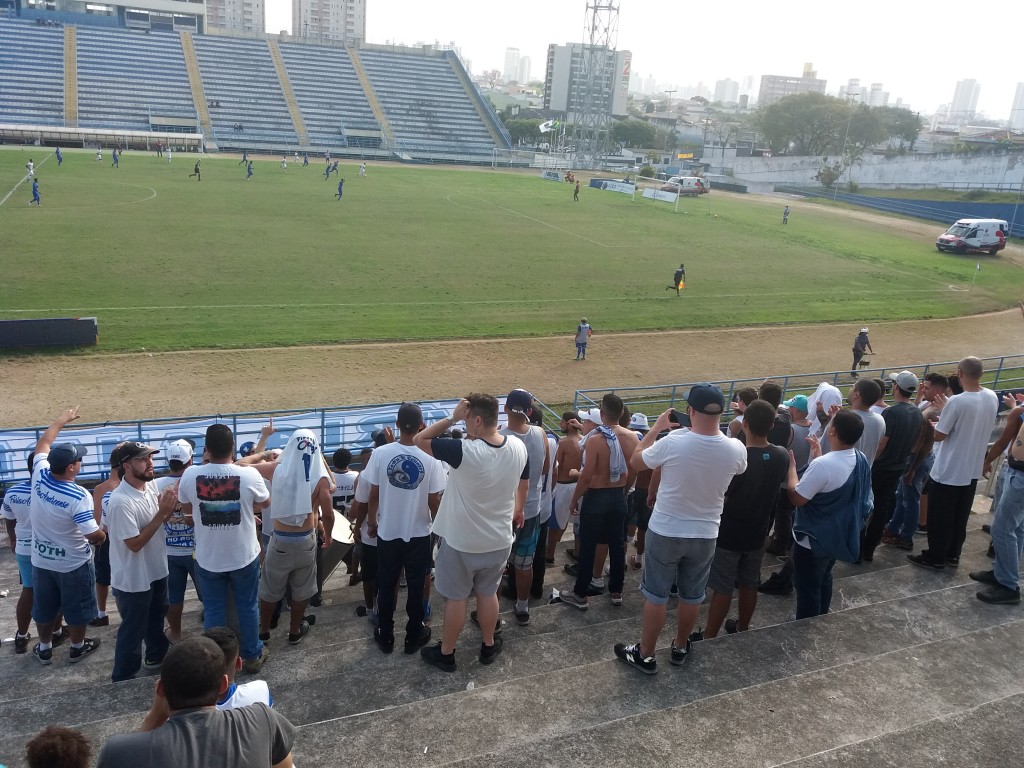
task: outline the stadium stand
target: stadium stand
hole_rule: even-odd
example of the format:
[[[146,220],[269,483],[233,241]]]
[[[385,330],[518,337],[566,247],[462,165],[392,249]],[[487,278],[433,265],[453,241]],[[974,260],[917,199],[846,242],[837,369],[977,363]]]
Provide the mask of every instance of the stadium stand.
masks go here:
[[[203,79],[205,95],[209,104],[213,104],[210,114],[216,142],[220,148],[282,150],[297,148],[299,140],[265,41],[196,35],[193,39]]]
[[[381,128],[374,115],[346,49],[282,43],[279,47],[289,75],[296,100],[302,112],[311,144],[319,149],[335,150],[347,147],[379,148],[381,144]]]
[[[78,30],[78,64],[79,126],[84,127],[124,128],[138,130],[166,130],[167,119],[190,123],[189,130],[196,131],[196,115],[178,33],[148,33],[80,26]]]
[[[63,76],[64,32],[62,28],[41,27],[29,22],[12,19],[0,18],[0,122],[54,126],[64,125],[64,80]]]

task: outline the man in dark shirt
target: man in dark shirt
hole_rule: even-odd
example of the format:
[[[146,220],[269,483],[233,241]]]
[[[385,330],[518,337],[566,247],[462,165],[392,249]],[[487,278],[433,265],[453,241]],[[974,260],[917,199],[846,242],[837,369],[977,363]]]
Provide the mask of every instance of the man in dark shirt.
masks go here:
[[[853,362],[851,368],[851,374],[853,378],[857,378],[857,368],[866,351],[873,353],[868,337],[868,328],[861,329],[854,342],[852,350],[853,356]]]
[[[901,478],[909,466],[911,451],[923,426],[924,418],[920,410],[911,401],[915,394],[919,384],[918,378],[912,372],[904,370],[897,374],[892,374],[894,403],[881,414],[885,424],[885,433],[879,444],[872,467],[872,484],[874,499],[874,506],[871,517],[865,529],[861,547],[861,560],[872,562],[874,551],[883,537],[884,530],[895,508],[897,488]],[[892,535],[885,543],[892,543]]]
[[[727,492],[709,582],[712,594],[704,637],[710,639],[717,635],[729,610],[734,586],[739,585],[739,619],[726,622],[726,632],[747,631],[756,605],[764,541],[771,525],[772,515],[781,486],[785,482],[789,467],[789,453],[783,448],[769,443],[767,436],[775,420],[776,410],[767,401],[755,400],[746,408],[742,427],[747,448],[747,470],[733,479]]]

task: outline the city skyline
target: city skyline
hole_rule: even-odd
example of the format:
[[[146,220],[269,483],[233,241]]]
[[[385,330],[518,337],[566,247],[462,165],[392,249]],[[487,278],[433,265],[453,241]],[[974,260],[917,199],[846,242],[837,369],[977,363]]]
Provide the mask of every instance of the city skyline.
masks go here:
[[[660,83],[703,84],[712,89],[717,81],[728,78],[742,82],[745,76],[780,75],[800,76],[804,62],[812,62],[832,94],[853,77],[863,84],[882,82],[889,93],[917,111],[929,114],[951,101],[957,81],[975,79],[981,87],[976,110],[992,119],[1009,119],[1017,84],[1024,76],[1014,64],[1010,44],[986,45],[984,55],[965,58],[940,42],[949,37],[960,39],[955,20],[939,15],[929,16],[910,4],[863,0],[853,17],[844,7],[826,7],[808,0],[794,0],[778,12],[765,13],[763,4],[738,0],[720,22],[706,14],[684,27],[678,4],[667,0],[623,0],[620,6],[618,48],[633,51],[633,71],[654,75]],[[517,48],[535,64],[544,61],[548,45],[582,42],[586,0],[523,0],[498,20],[480,13],[480,3],[463,0],[423,3],[410,0],[366,0],[368,43],[454,43],[473,64],[474,73],[503,68],[505,48]],[[267,28],[271,33],[290,28],[291,0],[267,0]],[[1000,9],[999,28],[1016,29],[1024,22],[1024,3]],[[699,55],[683,56],[686,44],[694,45]],[[714,34],[702,34],[701,28],[713,29]]]

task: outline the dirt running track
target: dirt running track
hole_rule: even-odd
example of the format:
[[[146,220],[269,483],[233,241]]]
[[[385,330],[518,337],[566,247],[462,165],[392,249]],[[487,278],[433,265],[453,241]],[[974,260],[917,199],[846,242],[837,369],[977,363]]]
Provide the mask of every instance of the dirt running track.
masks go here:
[[[56,357],[7,358],[0,367],[0,427],[48,424],[62,406],[80,404],[84,422],[372,403],[454,396],[474,390],[501,394],[518,385],[529,389],[546,403],[569,402],[575,389],[653,384],[843,369],[849,362],[849,350],[858,329],[849,324],[594,335],[586,362],[576,362],[571,334],[556,338],[369,344],[339,346]],[[1024,323],[1019,309],[956,319],[879,323],[870,329],[875,365],[888,366],[955,359],[970,354],[989,356],[1024,352]]]

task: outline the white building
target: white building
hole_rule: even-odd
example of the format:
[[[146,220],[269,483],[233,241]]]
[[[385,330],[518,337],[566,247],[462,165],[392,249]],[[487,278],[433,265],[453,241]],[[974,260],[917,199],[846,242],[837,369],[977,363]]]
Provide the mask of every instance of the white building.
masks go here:
[[[138,0],[111,0],[107,2],[86,2],[82,0],[24,0],[21,4],[22,14],[26,19],[53,18],[52,13],[61,14],[60,19],[67,23],[96,23],[94,17],[122,18],[126,27],[138,30],[165,31],[188,30],[194,32],[206,32],[208,9],[201,0]],[[0,13],[7,15],[8,11],[6,7]],[[263,0],[258,0],[261,10]],[[14,8],[14,3],[9,3],[10,8]]]
[[[872,83],[868,95],[868,105],[872,107],[883,107],[888,105],[889,96],[889,92],[883,90],[883,83]]]
[[[505,49],[504,67],[502,73],[503,80],[507,83],[515,82],[518,80],[519,72],[520,52],[518,48],[510,47]]]
[[[548,48],[544,95],[544,109],[564,112],[568,122],[573,122],[576,110],[587,96],[580,75],[580,70],[585,47],[580,43],[569,43],[565,45],[550,44]],[[628,89],[631,70],[631,51],[610,51],[607,57],[608,66],[602,75],[598,93],[593,101],[611,115],[625,115],[627,111]]]
[[[518,65],[518,82],[523,85],[528,84],[531,79],[531,57],[527,56],[521,56]]]
[[[980,91],[980,85],[975,79],[965,79],[957,83],[947,116],[948,121],[960,124],[968,123],[975,117]]]
[[[292,0],[292,36],[299,38],[304,38],[310,41],[323,40],[334,40],[355,44],[366,39],[366,0]],[[244,6],[237,0],[227,0]]]
[[[1024,130],[1024,82],[1017,83],[1015,95],[1009,119],[1009,127],[1013,130]]]
[[[727,104],[738,102],[740,83],[729,78],[722,80],[716,81],[714,92],[713,101]]]

